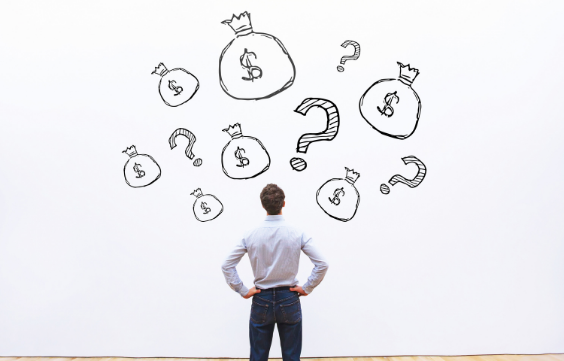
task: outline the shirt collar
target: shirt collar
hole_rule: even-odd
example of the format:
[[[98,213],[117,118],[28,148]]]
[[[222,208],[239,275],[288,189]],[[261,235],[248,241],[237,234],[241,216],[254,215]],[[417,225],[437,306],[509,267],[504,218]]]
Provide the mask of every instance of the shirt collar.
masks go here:
[[[284,219],[283,215],[267,215],[265,221],[284,221]]]

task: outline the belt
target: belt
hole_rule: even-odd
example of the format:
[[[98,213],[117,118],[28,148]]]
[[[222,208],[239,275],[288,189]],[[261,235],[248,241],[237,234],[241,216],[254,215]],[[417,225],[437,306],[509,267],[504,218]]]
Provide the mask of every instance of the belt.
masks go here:
[[[284,286],[282,287],[277,287],[266,289],[261,289],[261,291],[284,291],[288,290],[289,291],[291,287],[295,287],[293,286]]]

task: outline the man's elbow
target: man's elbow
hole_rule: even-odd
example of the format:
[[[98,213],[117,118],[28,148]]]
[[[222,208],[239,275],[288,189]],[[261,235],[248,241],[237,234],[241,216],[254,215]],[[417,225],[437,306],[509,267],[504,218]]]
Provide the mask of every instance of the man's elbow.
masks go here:
[[[329,267],[329,266],[328,262],[324,261],[322,261],[318,266],[321,271],[326,272],[327,272],[327,271]]]
[[[222,271],[224,274],[228,273],[230,268],[231,268],[227,262],[223,262],[222,266],[221,267]]]

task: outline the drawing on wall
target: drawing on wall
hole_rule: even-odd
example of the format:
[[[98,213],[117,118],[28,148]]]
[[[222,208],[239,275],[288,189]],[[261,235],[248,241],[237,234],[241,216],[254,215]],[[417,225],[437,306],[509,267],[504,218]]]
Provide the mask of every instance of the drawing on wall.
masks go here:
[[[198,188],[191,193],[191,195],[195,195],[196,199],[193,206],[193,211],[195,216],[197,220],[201,222],[205,222],[210,221],[218,217],[223,211],[223,206],[221,202],[213,195],[209,194],[203,195],[203,194],[200,188]]]
[[[223,172],[229,177],[233,179],[246,179],[253,178],[265,172],[270,167],[270,158],[266,149],[260,140],[256,138],[242,135],[241,126],[237,123],[222,130],[228,133],[232,138],[223,149],[221,159]]]
[[[172,134],[169,138],[169,144],[172,151],[176,146],[176,136],[185,136],[188,140],[188,144],[185,150],[186,155],[191,161],[195,156],[192,149],[196,141],[196,138],[194,134],[188,130],[184,128],[177,128]],[[202,159],[198,158],[193,161],[193,166],[199,167],[202,163]]]
[[[359,106],[361,114],[366,121],[375,129],[382,134],[397,139],[406,139],[414,133],[417,127],[420,116],[421,106],[420,98],[411,86],[413,82],[419,73],[419,70],[398,62],[400,69],[400,74],[399,78],[383,79],[379,80],[370,86],[360,99]]]
[[[247,100],[255,100],[269,98],[285,90],[293,84],[295,77],[295,66],[285,47],[280,40],[269,34],[254,32],[252,27],[250,13],[244,12],[238,16],[233,15],[231,20],[221,22],[230,26],[235,33],[235,38],[222,51],[219,61],[219,74],[221,87],[228,95],[236,99]]]
[[[161,168],[151,156],[144,154],[138,154],[135,145],[132,145],[121,153],[125,153],[130,157],[127,161],[124,167],[124,175],[126,183],[133,188],[144,187],[150,185],[160,178],[161,174]]]
[[[160,63],[151,74],[156,74],[161,76],[159,84],[159,94],[166,105],[173,107],[181,105],[189,101],[195,94],[199,88],[199,81],[194,75],[182,68],[176,68],[169,71],[164,64]]]
[[[327,126],[324,131],[317,133],[308,133],[304,134],[299,138],[296,151],[300,153],[306,153],[310,144],[319,141],[330,141],[334,139],[338,133],[340,122],[339,114],[337,106],[330,100],[318,98],[306,98],[294,111],[305,116],[310,109],[314,107],[319,107],[325,110],[327,118]],[[307,164],[305,160],[301,158],[295,157],[290,160],[291,168],[297,171],[302,171],[307,168]]]
[[[343,56],[340,61],[341,65],[337,66],[337,70],[342,73],[345,69],[343,66],[347,60],[356,60],[359,58],[360,54],[360,45],[355,41],[350,40],[346,40],[341,46],[344,48],[348,47],[349,45],[353,45],[355,50],[354,54],[350,56]]]
[[[351,169],[345,167],[346,173],[346,178],[337,178],[331,179],[323,184],[318,190],[316,195],[318,204],[324,212],[331,217],[344,222],[351,220],[355,215],[359,205],[360,200],[360,196],[355,186],[355,182],[359,179],[360,174]]]
[[[412,163],[417,165],[418,171],[415,177],[411,179],[407,179],[401,175],[397,174],[395,175],[388,181],[392,186],[398,183],[404,184],[412,188],[418,187],[423,180],[426,174],[426,168],[425,164],[420,161],[417,157],[413,156],[409,156],[401,158],[405,165]],[[389,194],[390,188],[385,184],[381,184],[380,191],[384,194]]]

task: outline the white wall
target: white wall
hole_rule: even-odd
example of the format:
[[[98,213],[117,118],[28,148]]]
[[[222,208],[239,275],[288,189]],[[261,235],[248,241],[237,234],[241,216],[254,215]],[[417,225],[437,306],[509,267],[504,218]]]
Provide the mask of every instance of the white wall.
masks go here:
[[[304,356],[329,356],[564,352],[564,227],[562,86],[564,79],[562,2],[338,1],[278,2],[39,1],[6,3],[0,15],[1,53],[0,96],[0,356],[142,356],[247,357],[249,304],[226,286],[219,265],[241,234],[263,218],[257,194],[267,182],[277,182],[287,193],[286,219],[312,234],[332,265],[325,280],[309,297],[302,299],[304,316]],[[220,89],[218,78],[218,57],[234,34],[221,21],[246,10],[251,12],[254,30],[277,36],[289,50],[298,70],[295,85],[271,99],[254,102],[232,100]],[[375,132],[358,112],[359,97],[376,80],[398,76],[396,61],[408,63],[422,71],[412,86],[423,100],[419,129],[407,140],[395,140]],[[273,158],[270,170],[255,179],[240,182],[227,178],[221,170],[220,154],[229,137],[220,130],[238,121],[245,134],[260,138]],[[345,165],[359,172],[360,209],[347,224],[328,217],[315,203],[315,191],[328,179],[343,176]],[[322,97],[336,102],[341,114],[341,127],[336,140],[312,144],[307,154],[308,169],[299,174],[288,166],[302,133],[324,130],[324,112],[314,109],[305,117],[292,111],[307,97]],[[197,76],[202,87],[191,101],[175,109],[164,105],[157,92],[158,77],[150,73],[159,62],[186,69]],[[128,157],[120,152],[131,145],[154,157],[162,168],[162,177],[148,188],[128,188],[121,173]],[[226,211],[212,222],[200,223],[193,218],[191,192],[198,187],[220,198]],[[428,166],[428,175],[417,189],[398,184],[386,196],[378,188],[394,174],[414,176],[416,167],[400,162],[406,155],[415,155]],[[186,127],[198,136],[194,151],[204,164],[197,169],[183,154],[184,143],[171,152],[167,139],[175,128]],[[353,53],[339,45],[350,38],[362,46],[359,60],[346,62],[344,73],[335,71],[341,57]],[[246,257],[238,268],[247,285],[252,285],[252,274]],[[305,257],[298,277],[305,282],[312,265]],[[276,340],[270,356],[281,355]]]

